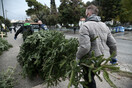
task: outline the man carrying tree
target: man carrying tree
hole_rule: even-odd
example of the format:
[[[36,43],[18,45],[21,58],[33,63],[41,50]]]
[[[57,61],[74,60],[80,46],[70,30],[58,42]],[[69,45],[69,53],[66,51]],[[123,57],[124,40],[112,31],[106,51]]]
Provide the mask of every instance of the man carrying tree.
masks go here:
[[[22,33],[23,35],[23,39],[25,42],[26,37],[34,33],[33,32],[33,31],[31,26],[28,20],[26,20],[23,26],[22,25],[16,33],[14,39],[16,40],[19,33]]]
[[[86,10],[86,14],[87,18],[85,23],[81,26],[79,33],[80,34],[79,37],[79,46],[78,50],[76,54],[76,60],[78,64],[80,60],[84,55],[88,54],[90,56],[94,51],[95,56],[105,55],[104,54],[104,50],[106,44],[109,48],[109,51],[111,55],[114,53],[115,53],[114,57],[112,58],[111,63],[114,64],[118,61],[116,60],[117,52],[116,42],[109,29],[106,25],[105,23],[101,22],[101,20],[99,16],[97,16],[99,11],[97,7],[93,5],[89,5],[91,6],[88,6]],[[92,80],[90,83],[88,80],[88,70],[90,70],[86,67],[83,67],[84,73],[84,79],[86,83],[86,86],[89,88],[96,88],[96,83],[94,79],[95,74],[93,73],[91,73]]]

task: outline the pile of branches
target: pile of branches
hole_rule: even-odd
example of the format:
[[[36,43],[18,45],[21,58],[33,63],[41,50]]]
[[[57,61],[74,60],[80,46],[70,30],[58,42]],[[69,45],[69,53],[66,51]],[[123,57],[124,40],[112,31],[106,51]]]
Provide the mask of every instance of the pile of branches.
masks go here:
[[[5,71],[0,72],[0,88],[13,88],[16,82],[15,80],[14,73],[14,69],[10,67]]]
[[[7,40],[2,39],[4,38],[0,38],[0,54],[1,56],[2,52],[7,50],[11,47],[13,46],[7,42]]]

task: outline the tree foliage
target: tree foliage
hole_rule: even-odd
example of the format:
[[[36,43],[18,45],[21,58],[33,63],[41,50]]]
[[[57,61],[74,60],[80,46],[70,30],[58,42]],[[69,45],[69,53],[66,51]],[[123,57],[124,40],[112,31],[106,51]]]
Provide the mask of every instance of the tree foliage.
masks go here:
[[[0,25],[3,23],[8,27],[12,26],[11,25],[11,23],[9,19],[5,19],[4,21],[4,19],[1,15],[0,17]]]
[[[49,16],[49,25],[56,25],[58,21],[58,13],[56,7],[55,0],[51,0],[50,15]]]
[[[32,15],[36,15],[37,19],[44,21],[42,22],[48,25],[57,25],[55,24],[59,23],[64,26],[68,27],[69,24],[74,24],[75,26],[79,24],[78,23],[81,17],[85,17],[85,13],[86,7],[92,4],[96,5],[99,9],[100,10],[99,14],[101,17],[103,22],[104,21],[117,20],[123,22],[132,22],[132,15],[131,17],[132,11],[132,6],[131,8],[132,1],[130,0],[94,0],[91,2],[88,1],[86,4],[81,1],[83,0],[60,0],[61,3],[57,10],[55,2],[55,0],[50,0],[51,4],[50,8],[45,5],[44,5],[40,3],[36,0],[26,0],[27,3],[30,8],[27,11],[26,9],[27,15],[31,16]]]
[[[14,88],[15,83],[16,83],[15,79],[14,74],[15,73],[13,68],[9,67],[6,71],[1,71],[0,74],[0,88]]]
[[[83,10],[84,6],[82,5],[84,5],[81,0],[61,0],[61,3],[58,9],[59,11],[59,21],[60,23],[65,25],[66,27],[68,24],[72,24],[77,25],[83,12],[84,12],[84,8]]]
[[[26,11],[27,15],[29,16],[36,15],[36,16],[38,20],[42,20],[43,23],[48,24],[48,21],[47,16],[48,16],[50,12],[49,7],[47,7],[47,6],[42,4],[35,0],[26,0],[27,3],[30,8],[27,10]]]
[[[91,2],[87,2],[86,4],[87,6],[91,4],[93,4],[97,6],[98,6],[99,10],[100,10],[99,14],[101,17],[103,21],[109,21],[113,19],[114,20],[120,21],[121,23],[125,23],[129,22],[132,23],[132,7],[131,3],[132,5],[132,0],[95,0]]]
[[[94,0],[93,3],[94,4],[98,6],[100,10],[99,16],[100,15],[102,17],[102,21],[109,21],[116,18],[120,13],[121,9],[120,11],[121,7],[121,2],[120,4],[121,0]]]
[[[122,6],[120,15],[119,16],[121,22],[124,23],[128,22],[132,23],[132,0],[122,0],[121,3]]]
[[[51,14],[57,14],[56,3],[55,5],[55,0],[51,0]]]
[[[33,18],[33,16],[39,20],[42,20],[43,23],[49,25],[56,25],[57,23],[57,11],[56,7],[55,2],[54,0],[51,0],[51,8],[50,8],[47,6],[42,4],[35,0],[26,0],[27,3],[30,8],[27,10],[26,11],[26,12],[28,16],[32,16]]]
[[[0,54],[1,56],[2,52],[7,51],[10,47],[11,49],[12,45],[8,43],[8,41],[4,39],[0,38]]]

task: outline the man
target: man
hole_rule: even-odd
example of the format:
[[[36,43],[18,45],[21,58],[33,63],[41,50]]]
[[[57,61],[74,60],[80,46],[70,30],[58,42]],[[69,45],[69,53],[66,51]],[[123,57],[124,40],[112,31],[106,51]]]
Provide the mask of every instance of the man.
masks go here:
[[[73,29],[74,31],[74,35],[76,33],[76,29],[78,28],[74,27]]]
[[[115,58],[117,54],[117,51],[116,42],[114,38],[111,33],[111,32],[107,26],[102,22],[101,21],[99,16],[97,16],[99,11],[97,7],[93,5],[89,5],[91,6],[88,6],[86,10],[86,14],[87,18],[85,23],[81,26],[79,33],[80,33],[79,38],[79,46],[78,50],[76,54],[76,58],[77,62],[85,55],[88,54],[90,56],[93,51],[96,57],[97,56],[104,55],[104,53],[105,43],[109,48],[110,54],[113,55],[111,54],[115,53],[115,55],[112,59],[111,63],[114,64],[117,62],[116,58]],[[84,66],[84,70],[86,70],[86,74],[85,72],[84,77],[85,82],[87,82],[87,85],[85,85],[89,88],[96,88],[96,84],[94,78],[94,73],[91,74],[92,78],[92,82],[89,83],[88,80],[88,71],[89,69],[85,67]],[[93,40],[95,41],[92,41]]]
[[[25,42],[26,37],[34,33],[33,32],[33,31],[31,26],[29,22],[27,21],[29,20],[26,20],[23,26],[22,25],[16,33],[14,39],[16,40],[19,33],[22,33],[23,35],[23,39]]]
[[[43,24],[41,20],[38,21],[40,31],[41,29],[46,30],[47,30],[47,26],[44,24]]]

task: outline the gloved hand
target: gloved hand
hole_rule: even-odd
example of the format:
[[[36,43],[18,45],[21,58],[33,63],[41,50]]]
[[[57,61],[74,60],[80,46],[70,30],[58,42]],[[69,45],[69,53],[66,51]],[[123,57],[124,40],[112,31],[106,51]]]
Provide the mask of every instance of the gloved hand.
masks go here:
[[[117,59],[115,58],[111,58],[111,59],[110,63],[113,64],[117,64]]]
[[[18,37],[14,37],[15,41],[17,38]]]

